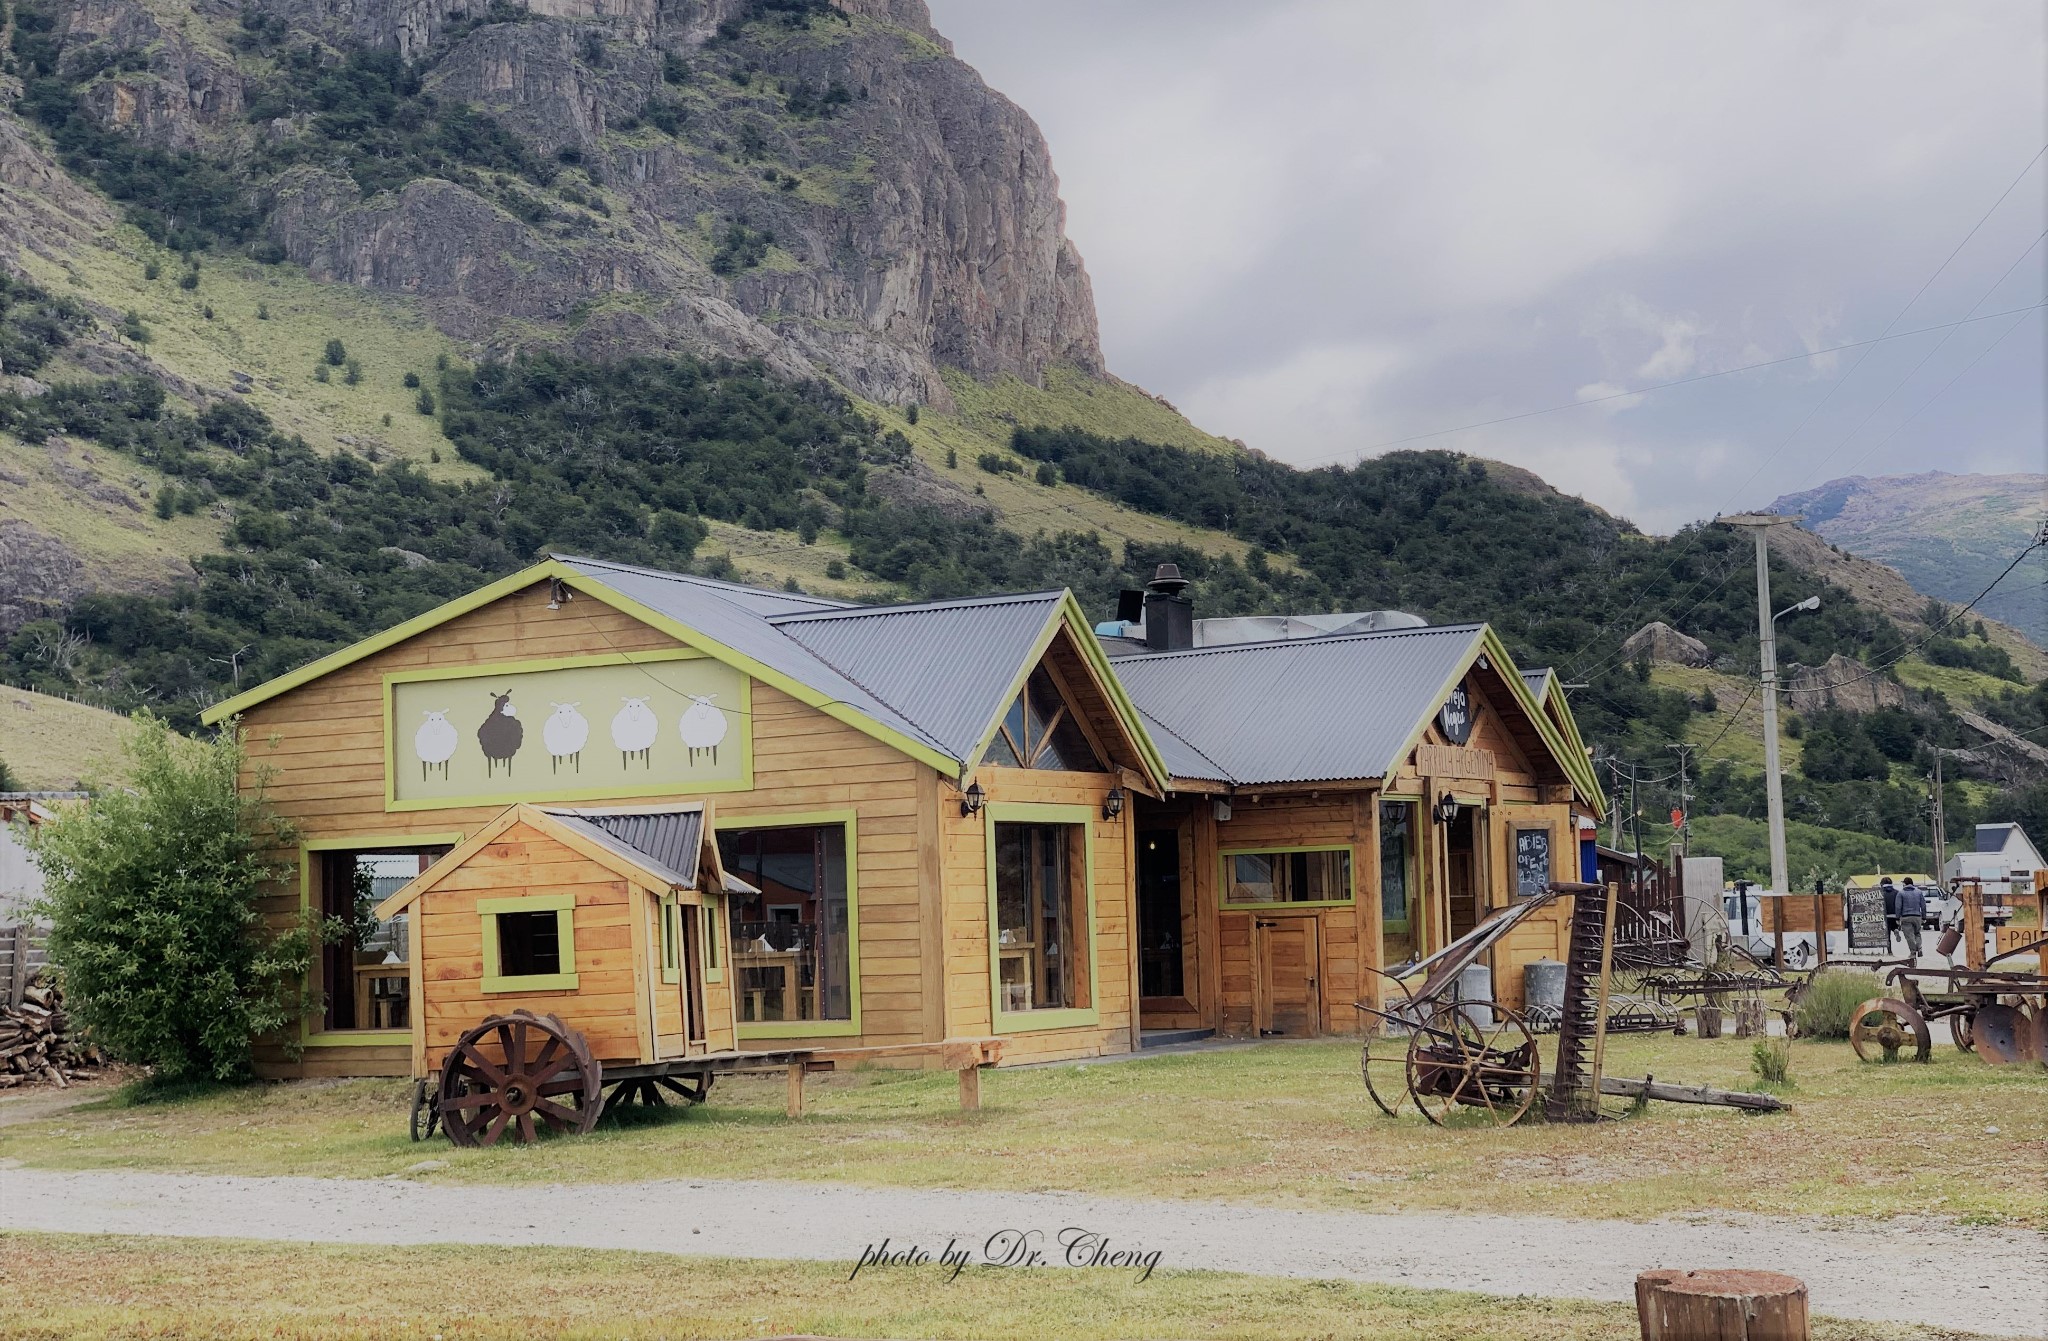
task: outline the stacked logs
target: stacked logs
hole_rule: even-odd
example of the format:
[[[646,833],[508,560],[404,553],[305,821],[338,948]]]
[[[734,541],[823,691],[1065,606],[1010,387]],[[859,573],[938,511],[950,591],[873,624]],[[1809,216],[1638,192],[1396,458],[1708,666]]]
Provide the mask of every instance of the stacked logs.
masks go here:
[[[101,1066],[105,1061],[97,1049],[83,1044],[68,1035],[68,1016],[64,1013],[61,989],[55,980],[39,969],[22,989],[20,1004],[8,1006],[0,996],[0,1090],[40,1082],[65,1088],[80,1072]]]

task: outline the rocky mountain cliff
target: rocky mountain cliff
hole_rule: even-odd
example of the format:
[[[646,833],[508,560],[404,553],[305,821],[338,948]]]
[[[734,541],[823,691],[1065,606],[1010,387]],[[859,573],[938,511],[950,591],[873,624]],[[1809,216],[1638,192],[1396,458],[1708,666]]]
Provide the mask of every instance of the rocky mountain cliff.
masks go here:
[[[1906,476],[1844,478],[1774,500],[1768,510],[1802,517],[1806,526],[1828,541],[1898,570],[1920,594],[1958,605],[1973,599],[2004,570],[2048,515],[2048,474],[1968,475],[1935,471]],[[1988,595],[1977,607],[1987,616],[2017,627],[2039,647],[2048,647],[2048,560],[2038,553]]]
[[[592,357],[654,351],[755,358],[787,377],[825,373],[871,401],[951,406],[941,369],[1040,383],[1055,365],[1102,372],[1089,277],[1068,239],[1048,148],[1031,119],[955,58],[918,0],[17,0],[16,68],[29,88],[20,110],[52,132],[66,166],[106,187],[158,241],[236,246],[262,259],[295,261],[317,278],[416,296],[439,328],[481,356],[552,343]],[[90,211],[11,116],[0,127],[9,183],[31,178],[60,204]],[[148,180],[152,164],[123,160],[131,143],[162,154],[168,182]],[[31,247],[47,222],[13,219],[3,241]],[[233,198],[207,199],[205,172],[212,170]]]

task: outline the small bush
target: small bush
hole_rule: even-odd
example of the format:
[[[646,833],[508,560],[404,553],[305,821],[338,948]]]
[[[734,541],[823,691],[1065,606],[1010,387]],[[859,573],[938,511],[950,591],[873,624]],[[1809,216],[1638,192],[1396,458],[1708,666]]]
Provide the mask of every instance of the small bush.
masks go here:
[[[416,402],[416,407],[419,414],[430,416],[434,414],[436,410],[435,398],[430,391],[423,388],[419,392]]]
[[[160,277],[161,269],[160,263],[153,259],[146,262],[143,271],[145,281],[154,281]]]
[[[135,344],[148,344],[151,339],[151,333],[138,311],[131,309],[124,314],[122,331],[126,338]]]
[[[1035,473],[1035,480],[1039,485],[1050,487],[1056,485],[1059,480],[1057,469],[1049,462],[1041,462],[1037,467]]]
[[[354,386],[360,384],[363,376],[360,362],[354,358],[349,358],[346,362],[345,367],[344,380],[347,385]]]
[[[1852,1011],[1863,1002],[1881,994],[1881,985],[1875,974],[1864,970],[1829,969],[1816,974],[1800,997],[1793,1019],[1801,1039],[1844,1039],[1848,1038]]]
[[[1770,1087],[1790,1087],[1791,1047],[1786,1039],[1765,1037],[1755,1040],[1752,1051],[1752,1069],[1764,1085]]]
[[[215,320],[215,313],[210,304],[202,307],[202,315],[205,320],[210,321]]]
[[[920,414],[920,407],[918,402],[912,402],[906,407],[905,412],[906,419],[909,424],[915,425],[919,422]]]
[[[266,303],[259,302],[257,313],[257,319],[266,321],[270,319],[270,314]]]
[[[181,275],[178,282],[180,288],[187,291],[197,290],[200,280],[199,270],[195,267]]]
[[[992,474],[1014,473],[1023,474],[1023,465],[1015,459],[998,453],[981,453],[977,458],[977,466],[985,472]]]
[[[316,365],[314,374],[316,381],[324,384],[330,382],[331,372],[330,367],[324,362]]]
[[[825,573],[828,579],[835,580],[843,580],[847,574],[846,565],[840,560],[835,558],[827,562]]]
[[[40,911],[51,920],[50,957],[64,966],[68,1009],[91,1036],[120,1058],[153,1066],[164,1080],[245,1078],[250,1069],[252,1040],[273,1033],[289,1042],[312,1002],[304,985],[318,928],[307,921],[280,933],[268,929],[259,902],[264,886],[293,874],[267,857],[296,838],[260,795],[237,785],[246,759],[233,730],[202,744],[176,737],[163,721],[143,712],[127,752],[135,765],[130,786],[101,789],[90,805],[65,810],[32,839],[47,885]]]
[[[392,415],[388,412],[381,414],[381,424],[385,427],[390,427],[392,423]],[[438,453],[435,458],[438,460]]]
[[[958,457],[957,450],[949,445],[946,452],[945,463],[948,469],[958,468]]]
[[[403,375],[403,386],[407,389],[418,389],[421,385],[421,379],[417,373],[409,371]]]
[[[331,366],[340,367],[346,362],[348,355],[344,344],[339,338],[330,338],[325,345],[323,356],[325,363]]]
[[[272,240],[265,240],[253,244],[249,249],[250,257],[262,264],[273,265],[282,263],[287,257],[288,253],[283,244]]]

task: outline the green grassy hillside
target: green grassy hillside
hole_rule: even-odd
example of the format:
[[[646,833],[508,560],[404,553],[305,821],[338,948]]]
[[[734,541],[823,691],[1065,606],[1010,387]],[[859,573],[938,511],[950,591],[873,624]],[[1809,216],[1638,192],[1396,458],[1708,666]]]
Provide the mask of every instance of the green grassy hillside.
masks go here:
[[[32,790],[71,790],[83,780],[122,776],[122,746],[129,725],[126,719],[107,710],[0,684],[0,758],[21,788]]]

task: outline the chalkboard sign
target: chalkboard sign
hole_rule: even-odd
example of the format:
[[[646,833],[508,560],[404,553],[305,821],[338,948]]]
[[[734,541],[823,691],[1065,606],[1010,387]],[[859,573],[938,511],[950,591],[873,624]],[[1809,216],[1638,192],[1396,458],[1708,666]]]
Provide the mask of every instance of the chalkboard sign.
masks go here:
[[[1551,833],[1549,829],[1517,829],[1515,836],[1516,893],[1520,897],[1533,897],[1543,893],[1551,880]]]
[[[1460,746],[1466,744],[1471,735],[1474,723],[1469,691],[1464,683],[1460,682],[1450,692],[1438,715],[1438,727],[1449,744]]]
[[[1885,914],[1884,892],[1879,886],[1847,889],[1844,896],[1844,912],[1850,950],[1889,950],[1890,941]]]

